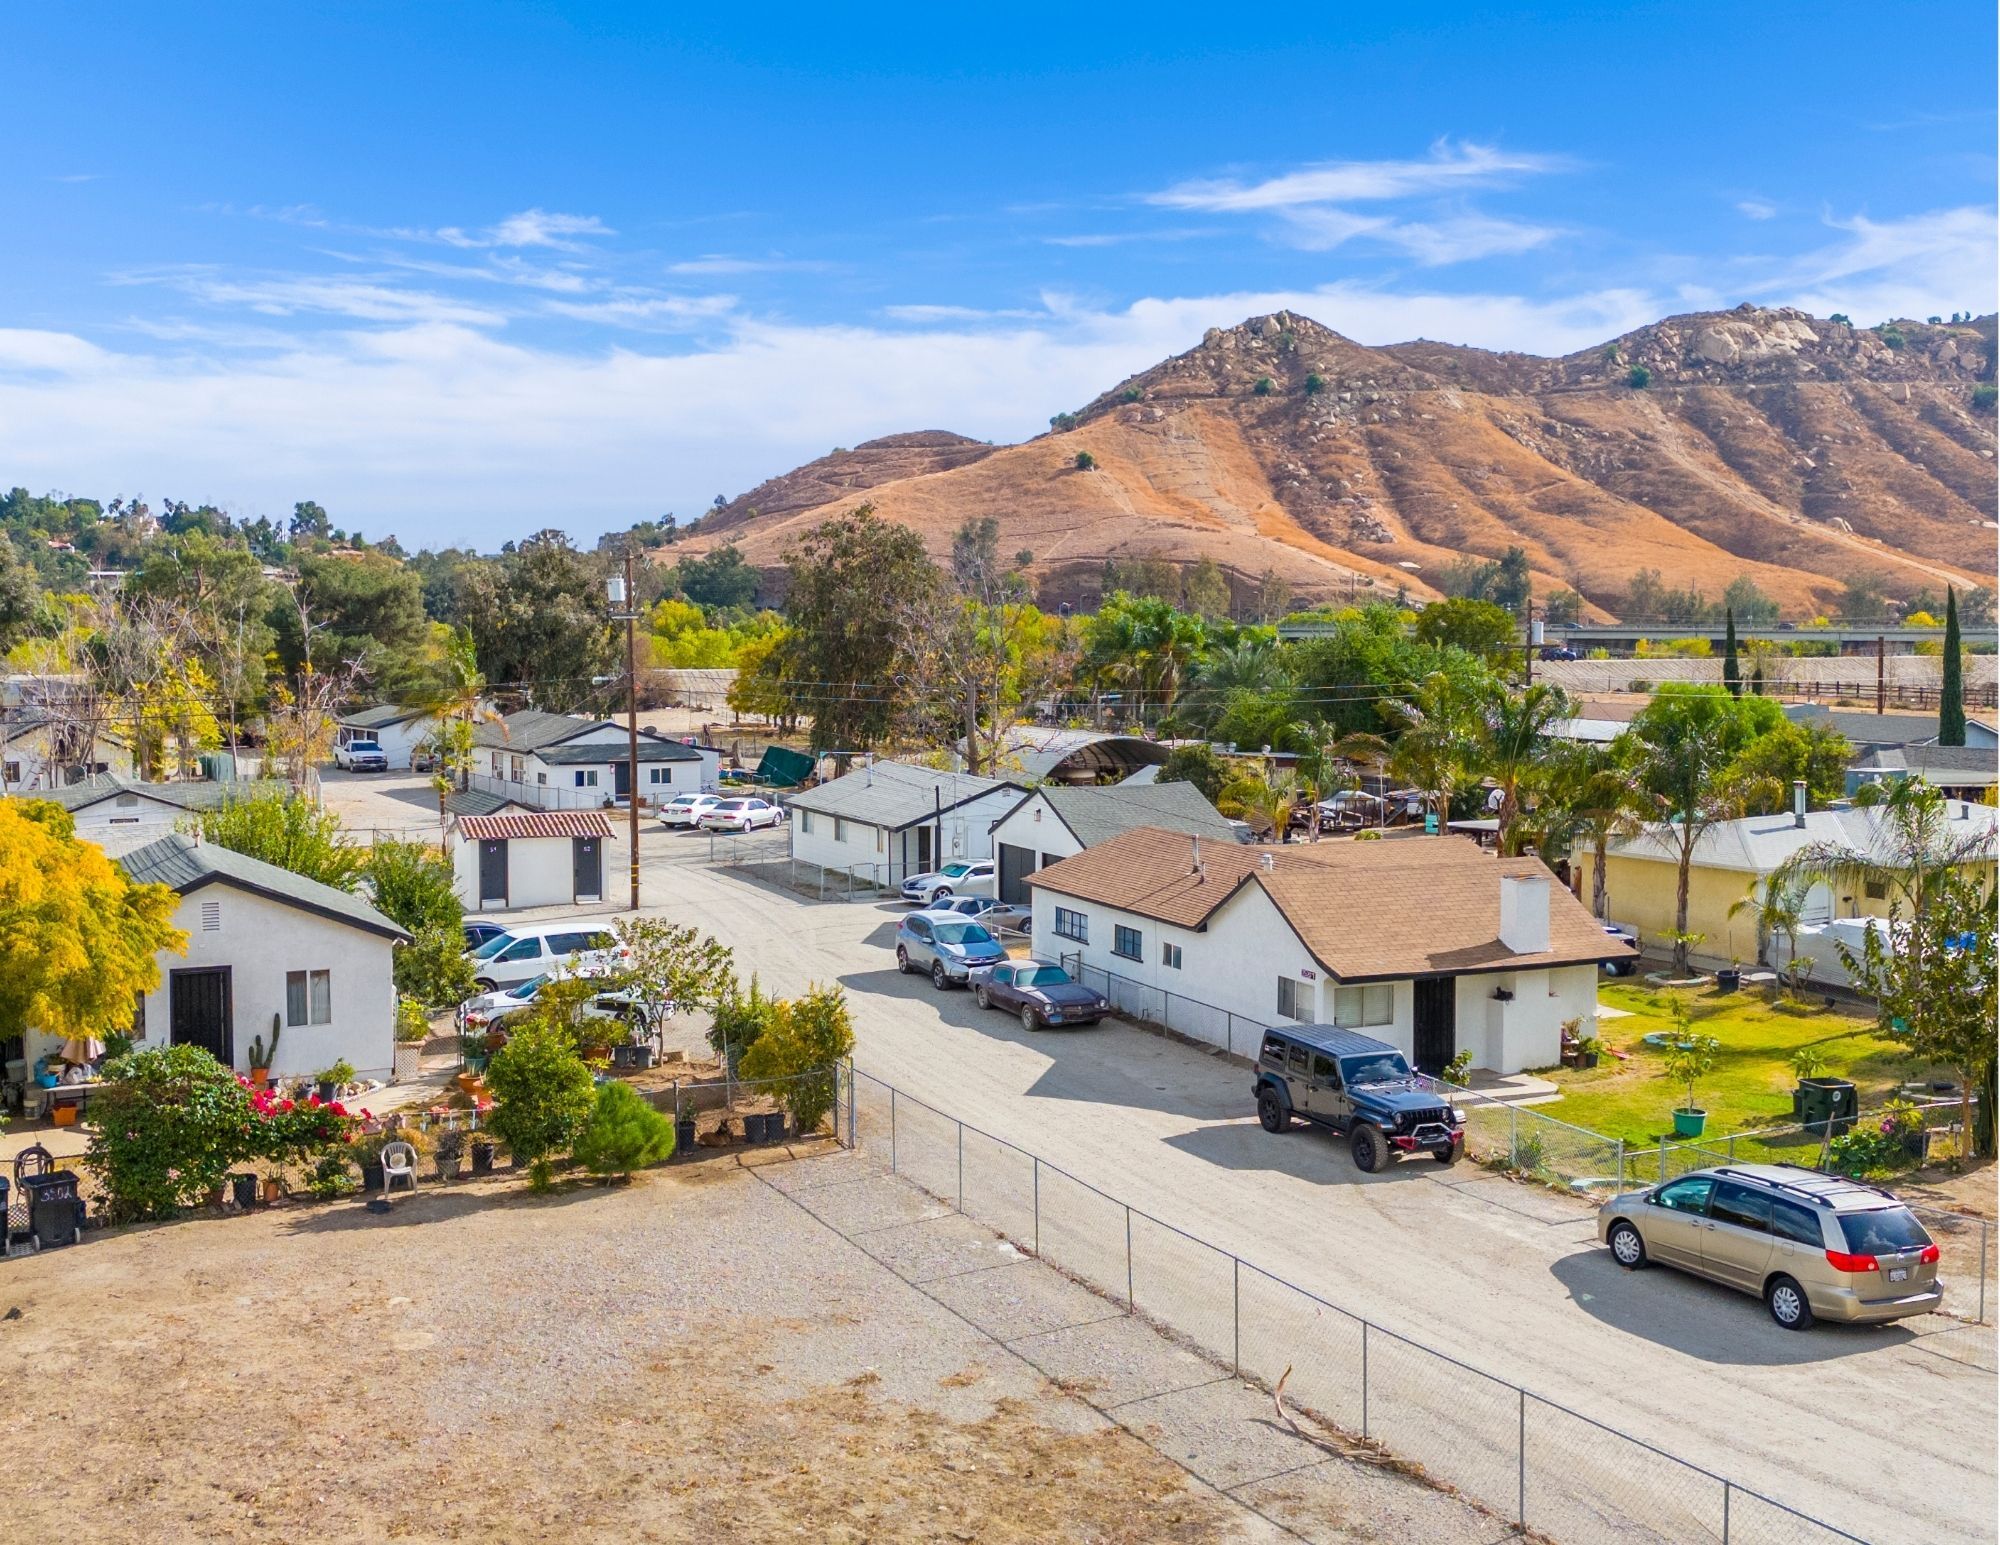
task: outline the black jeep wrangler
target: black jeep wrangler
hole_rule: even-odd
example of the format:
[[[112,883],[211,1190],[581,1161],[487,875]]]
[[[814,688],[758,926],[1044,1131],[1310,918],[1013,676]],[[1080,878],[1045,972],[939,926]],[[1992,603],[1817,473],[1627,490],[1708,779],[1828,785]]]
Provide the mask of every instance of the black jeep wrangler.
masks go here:
[[[1376,1171],[1392,1153],[1428,1153],[1441,1164],[1454,1164],[1463,1151],[1463,1114],[1412,1071],[1400,1050],[1357,1032],[1327,1025],[1299,1025],[1266,1029],[1253,1090],[1262,1126],[1272,1134],[1288,1130],[1294,1116],[1348,1135],[1355,1165],[1364,1172]]]

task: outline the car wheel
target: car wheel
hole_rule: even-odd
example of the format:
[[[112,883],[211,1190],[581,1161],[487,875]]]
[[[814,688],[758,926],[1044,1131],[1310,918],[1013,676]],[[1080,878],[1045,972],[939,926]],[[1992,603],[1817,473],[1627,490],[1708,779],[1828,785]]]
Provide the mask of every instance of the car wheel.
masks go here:
[[[1355,1127],[1351,1140],[1351,1153],[1357,1168],[1366,1173],[1372,1173],[1378,1170],[1387,1159],[1387,1145],[1382,1133],[1377,1127],[1364,1123]]]
[[[1440,1164],[1448,1167],[1454,1165],[1460,1156],[1461,1149],[1459,1144],[1451,1144],[1445,1148],[1434,1152],[1433,1157]]]
[[[1030,1005],[1024,1004],[1020,1011],[1020,1019],[1023,1029],[1031,1033],[1038,1031],[1042,1028],[1042,1022],[1036,1010]]]
[[[932,894],[929,904],[935,905],[946,900],[952,896],[953,892],[949,885],[938,887]]]
[[[1258,1112],[1260,1123],[1267,1132],[1277,1134],[1285,1132],[1291,1125],[1289,1113],[1274,1091],[1266,1087],[1258,1094]]]
[[[1803,1331],[1811,1328],[1814,1322],[1814,1315],[1804,1291],[1794,1279],[1788,1276],[1780,1275],[1772,1280],[1766,1288],[1765,1299],[1774,1320],[1785,1329]]]
[[[1607,1242],[1614,1260],[1622,1267],[1629,1270],[1637,1270],[1647,1265],[1647,1255],[1643,1241],[1636,1227],[1629,1223],[1621,1222],[1612,1226]]]
[[[899,974],[909,974],[912,968],[907,951],[904,947],[899,945],[896,951],[897,967]]]
[[[930,974],[934,988],[940,991],[947,990],[949,982],[945,969],[940,960],[933,963]]]
[[[474,985],[477,993],[484,994],[492,993],[498,990],[495,982],[488,978],[480,977],[475,979]]]
[[[975,988],[974,993],[975,1002],[981,1010],[990,1010],[992,1005],[985,986],[981,985]]]

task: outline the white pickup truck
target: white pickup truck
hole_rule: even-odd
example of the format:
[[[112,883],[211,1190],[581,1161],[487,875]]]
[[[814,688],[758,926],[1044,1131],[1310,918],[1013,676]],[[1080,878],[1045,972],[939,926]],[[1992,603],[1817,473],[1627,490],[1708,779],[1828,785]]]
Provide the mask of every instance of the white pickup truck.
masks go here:
[[[335,765],[340,769],[359,772],[384,772],[388,770],[388,760],[378,741],[371,737],[353,737],[335,748]]]

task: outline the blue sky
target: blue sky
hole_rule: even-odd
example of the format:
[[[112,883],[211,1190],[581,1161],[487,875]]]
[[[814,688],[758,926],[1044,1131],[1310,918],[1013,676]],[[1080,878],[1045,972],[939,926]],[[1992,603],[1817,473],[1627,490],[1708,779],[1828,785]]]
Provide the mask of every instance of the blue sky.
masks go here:
[[[1967,3],[1465,7],[1184,8],[715,8],[693,18],[643,5],[11,6],[0,18],[8,97],[0,142],[0,483],[99,495],[140,492],[275,514],[308,496],[371,536],[486,545],[553,523],[582,537],[673,509],[684,516],[835,445],[920,427],[1017,440],[1117,380],[1247,315],[1288,305],[1368,344],[1419,336],[1551,354],[1584,347],[1666,313],[1755,301],[1876,319],[1995,307],[1994,7]]]

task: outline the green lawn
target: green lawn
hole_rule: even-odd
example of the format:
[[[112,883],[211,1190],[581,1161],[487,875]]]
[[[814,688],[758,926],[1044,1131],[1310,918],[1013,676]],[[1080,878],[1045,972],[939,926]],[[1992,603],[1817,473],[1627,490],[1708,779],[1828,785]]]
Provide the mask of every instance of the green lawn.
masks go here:
[[[1879,1102],[1903,1082],[1938,1071],[1910,1062],[1901,1044],[1878,1035],[1871,1020],[1848,1013],[1768,1003],[1761,993],[1718,994],[1711,988],[1684,993],[1695,1030],[1722,1042],[1715,1071],[1698,1088],[1698,1102],[1708,1110],[1707,1134],[1725,1134],[1785,1124],[1792,1120],[1791,1091],[1797,1081],[1788,1059],[1806,1044],[1820,1047],[1827,1059],[1826,1074],[1855,1081],[1863,1108]],[[1600,1004],[1629,1011],[1630,1017],[1600,1020],[1599,1033],[1607,1051],[1594,1070],[1559,1069],[1546,1074],[1563,1088],[1562,1099],[1531,1107],[1540,1113],[1629,1142],[1653,1142],[1672,1133],[1671,1109],[1682,1101],[1682,1090],[1661,1075],[1663,1049],[1641,1044],[1647,1033],[1672,1030],[1675,1023],[1667,994],[1640,983],[1617,982],[1601,986]]]

